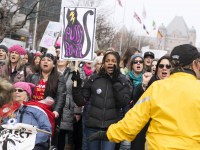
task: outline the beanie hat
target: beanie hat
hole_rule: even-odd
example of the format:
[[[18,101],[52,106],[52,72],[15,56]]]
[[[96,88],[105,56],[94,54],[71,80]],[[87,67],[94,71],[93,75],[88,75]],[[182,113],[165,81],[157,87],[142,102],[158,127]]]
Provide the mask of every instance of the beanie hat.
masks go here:
[[[176,62],[176,66],[174,67],[180,66],[182,67],[190,64],[191,62],[192,64],[192,61],[198,58],[199,56],[200,58],[200,54],[197,49],[197,48],[189,44],[182,44],[184,45],[180,45],[175,47],[174,48],[171,53],[170,56],[171,60],[177,61]]]
[[[17,82],[14,84],[14,88],[20,88],[24,90],[28,93],[29,97],[33,96],[32,95],[32,88],[36,87],[35,86],[34,84],[26,82]]]
[[[145,59],[143,58],[141,53],[138,53],[131,56],[131,61],[133,61],[138,57],[139,57],[143,60]]]
[[[2,49],[7,53],[8,53],[8,49],[4,43],[1,43],[0,45],[0,49]]]
[[[149,51],[148,51],[144,53],[144,57],[145,59],[148,55],[149,56],[154,59],[155,57],[153,52]]]
[[[16,51],[19,55],[25,55],[26,54],[26,50],[22,47],[19,45],[15,45],[13,46],[8,49],[9,53]]]

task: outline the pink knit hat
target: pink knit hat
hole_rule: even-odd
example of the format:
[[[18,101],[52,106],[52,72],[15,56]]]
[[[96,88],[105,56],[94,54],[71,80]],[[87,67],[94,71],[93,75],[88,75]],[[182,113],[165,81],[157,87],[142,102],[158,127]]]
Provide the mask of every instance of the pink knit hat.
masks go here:
[[[25,55],[26,54],[26,50],[22,47],[19,45],[14,45],[8,49],[9,53],[14,52],[15,51],[21,55]]]
[[[13,85],[15,89],[16,88],[20,88],[24,90],[25,90],[28,94],[31,99],[32,93],[32,88],[36,87],[35,86],[34,84],[26,82],[18,82]]]

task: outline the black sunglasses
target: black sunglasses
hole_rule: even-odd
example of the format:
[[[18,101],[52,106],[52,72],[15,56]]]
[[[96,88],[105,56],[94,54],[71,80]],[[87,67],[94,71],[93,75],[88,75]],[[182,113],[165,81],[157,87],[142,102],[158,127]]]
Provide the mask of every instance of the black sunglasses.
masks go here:
[[[160,64],[157,66],[161,69],[164,69],[162,68],[166,67],[166,69],[170,69],[171,67],[171,65],[166,64],[168,65]]]
[[[142,60],[138,60],[140,61],[133,61],[133,64],[137,64],[140,63],[141,64],[145,61]]]
[[[17,92],[17,91],[21,93],[22,92],[25,90],[21,89],[16,89],[13,91]]]

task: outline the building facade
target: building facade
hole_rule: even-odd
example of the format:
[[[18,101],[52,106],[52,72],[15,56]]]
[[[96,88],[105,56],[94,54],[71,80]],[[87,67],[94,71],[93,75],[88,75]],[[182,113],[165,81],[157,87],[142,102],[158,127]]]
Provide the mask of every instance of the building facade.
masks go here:
[[[195,46],[196,42],[196,31],[194,27],[193,27],[189,29],[184,19],[180,16],[176,16],[169,24],[166,28],[163,24],[158,28],[158,32],[160,32],[157,36],[157,49],[166,50],[170,52],[175,46],[183,44],[191,44]]]

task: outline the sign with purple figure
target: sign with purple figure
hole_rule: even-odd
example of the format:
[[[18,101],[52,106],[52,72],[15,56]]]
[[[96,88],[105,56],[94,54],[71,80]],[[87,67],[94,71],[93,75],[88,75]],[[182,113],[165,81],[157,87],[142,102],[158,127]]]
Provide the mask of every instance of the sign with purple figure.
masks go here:
[[[94,49],[95,28],[96,22],[96,8],[75,7],[64,7],[63,10],[63,16],[62,20],[63,24],[62,36],[61,53],[61,59],[70,60],[71,60],[92,61]]]

